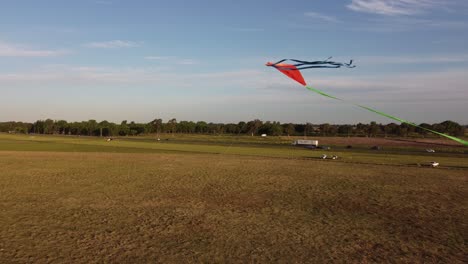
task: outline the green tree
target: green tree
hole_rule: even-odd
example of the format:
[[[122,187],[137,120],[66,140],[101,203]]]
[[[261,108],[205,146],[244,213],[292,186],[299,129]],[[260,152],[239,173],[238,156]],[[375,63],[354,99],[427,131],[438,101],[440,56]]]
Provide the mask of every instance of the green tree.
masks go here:
[[[202,121],[198,121],[195,126],[195,129],[196,133],[202,133],[200,134],[207,133],[208,130],[208,126],[206,122]]]
[[[292,135],[295,135],[296,131],[295,125],[291,123],[288,123],[286,126],[285,132],[286,132],[288,137]]]
[[[464,134],[464,129],[462,126],[455,122],[448,120],[443,122],[439,125],[443,130],[438,132],[447,133],[454,136],[463,136]]]
[[[254,136],[258,131],[261,126],[262,126],[263,122],[261,120],[257,119],[250,121],[246,124],[248,133],[252,136]]]
[[[169,120],[167,124],[168,126],[168,130],[173,134],[177,132],[176,130],[177,126],[177,122],[176,118],[173,118]]]
[[[98,125],[97,121],[92,119],[87,121],[87,127],[88,135],[90,136],[97,135]]]
[[[129,125],[128,127],[127,120],[125,120],[121,122],[119,129],[119,135],[121,136],[125,136],[129,134],[130,132]]]
[[[428,134],[429,132],[426,130],[422,128],[424,128],[432,130],[432,126],[431,125],[426,123],[422,123],[422,125],[421,123],[417,129],[416,127],[416,132],[424,136]]]
[[[330,131],[330,126],[331,128],[330,124],[326,123],[325,123],[323,124],[322,124],[319,126],[320,132],[322,135],[322,136],[326,136],[328,135]]]
[[[247,133],[247,123],[243,121],[242,121],[237,124],[237,128],[240,134],[241,133]]]
[[[345,135],[349,137],[352,132],[352,126],[350,125],[340,125],[338,128],[338,134],[341,135]]]
[[[398,136],[407,137],[408,135],[408,126],[410,126],[404,123],[402,123],[401,125],[400,123],[400,127],[399,125],[397,129],[397,134]]]
[[[59,134],[66,134],[66,133],[68,129],[68,125],[67,121],[63,120],[60,120],[55,122],[55,132]]]
[[[305,125],[304,130],[304,136],[306,136],[310,135],[313,131],[313,125],[311,123],[307,122]]]
[[[390,124],[385,125],[384,130],[385,134],[385,138],[386,137],[391,134],[393,135],[397,135],[398,133],[399,126],[397,124],[393,123],[388,123]]]
[[[380,126],[374,121],[372,121],[369,126],[368,131],[368,136],[372,137],[376,137],[381,131],[380,130]]]
[[[42,133],[47,134],[53,134],[54,132],[54,126],[55,122],[51,119],[46,119],[44,122],[44,132]]]
[[[271,125],[270,130],[270,134],[274,136],[281,136],[283,133],[283,128],[280,123],[281,122],[272,122]]]
[[[104,120],[98,123],[99,136],[101,137],[105,136],[104,137],[112,136],[110,129],[111,124],[108,121]]]
[[[152,132],[156,133],[158,138],[159,138],[159,133],[160,135],[163,124],[162,119],[154,119],[154,120],[150,122],[151,127],[152,131]]]
[[[229,123],[225,125],[225,132],[229,134],[235,134],[239,133],[238,127],[237,125],[232,123]]]

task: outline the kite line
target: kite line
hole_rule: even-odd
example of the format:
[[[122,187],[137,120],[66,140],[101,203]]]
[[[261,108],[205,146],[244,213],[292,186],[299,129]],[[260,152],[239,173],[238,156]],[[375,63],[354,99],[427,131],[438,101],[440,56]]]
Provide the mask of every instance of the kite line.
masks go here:
[[[300,70],[304,69],[317,68],[338,68],[342,67],[353,68],[356,66],[352,64],[352,60],[348,63],[342,63],[330,61],[331,57],[326,60],[322,61],[314,61],[310,62],[293,59],[284,59],[279,61],[275,63],[268,62],[265,66],[270,66],[275,68],[284,74],[303,85],[307,89],[311,91],[326,97],[344,102],[347,102],[347,101],[328,94],[320,90],[307,85],[300,71]],[[413,126],[430,132],[438,135],[452,140],[462,144],[468,147],[468,141],[452,136],[429,129],[418,125],[414,123],[392,115],[373,109],[369,107],[354,103],[348,102],[348,103],[379,115],[389,118],[393,120]],[[295,62],[295,64],[290,64],[282,63],[288,60]]]

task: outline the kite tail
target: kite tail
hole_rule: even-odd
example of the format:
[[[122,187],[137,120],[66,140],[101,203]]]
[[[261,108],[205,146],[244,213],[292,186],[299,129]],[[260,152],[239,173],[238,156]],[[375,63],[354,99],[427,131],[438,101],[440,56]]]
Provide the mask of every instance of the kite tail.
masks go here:
[[[323,61],[306,61],[294,59],[283,59],[275,63],[273,63],[266,66],[272,66],[278,69],[283,70],[300,70],[314,68],[338,68],[342,67],[353,68],[357,66],[351,64],[354,62],[351,59],[349,63],[344,63],[331,61],[329,60],[333,57],[330,57]],[[291,64],[296,67],[298,68],[293,69],[290,67],[283,67],[281,64],[286,61],[288,61],[289,60],[295,62],[295,64]]]
[[[365,106],[353,103],[350,103],[361,108],[377,114],[394,120],[403,123],[422,129],[438,135],[452,140],[462,144],[466,146],[468,146],[468,141],[463,140],[459,138],[442,133],[423,127],[411,122],[385,113]],[[312,91],[326,97],[331,98],[337,100],[344,101],[344,100],[325,93],[325,92],[322,91],[309,86],[305,86],[308,90]]]

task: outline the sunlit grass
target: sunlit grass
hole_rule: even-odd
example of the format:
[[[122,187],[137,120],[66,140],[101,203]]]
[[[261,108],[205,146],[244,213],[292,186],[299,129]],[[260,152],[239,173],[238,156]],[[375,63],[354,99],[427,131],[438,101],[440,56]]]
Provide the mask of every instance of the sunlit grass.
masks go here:
[[[409,166],[426,165],[431,161],[435,160],[440,163],[442,167],[453,168],[468,168],[468,160],[467,155],[457,152],[426,153],[424,149],[412,149],[412,151],[374,151],[367,149],[349,149],[340,148],[328,150],[313,150],[281,144],[277,145],[258,145],[252,146],[231,144],[228,138],[223,144],[216,144],[203,142],[204,138],[209,136],[198,136],[199,143],[186,143],[173,140],[165,141],[130,139],[119,139],[108,142],[103,138],[85,137],[45,136],[0,135],[0,150],[33,151],[91,152],[155,153],[181,152],[186,153],[202,153],[272,157],[285,158],[318,159],[323,154],[336,155],[340,158],[336,162],[400,165]]]

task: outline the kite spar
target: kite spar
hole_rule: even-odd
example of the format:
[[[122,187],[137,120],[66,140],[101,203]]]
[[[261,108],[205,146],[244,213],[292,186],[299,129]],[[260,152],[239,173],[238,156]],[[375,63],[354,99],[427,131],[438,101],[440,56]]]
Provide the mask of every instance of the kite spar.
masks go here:
[[[275,68],[290,78],[296,81],[302,85],[307,89],[311,91],[326,97],[340,101],[347,102],[344,100],[328,94],[322,91],[307,85],[300,71],[304,69],[319,68],[342,68],[340,67],[354,68],[352,59],[349,63],[342,63],[330,61],[331,57],[323,61],[312,61],[312,62],[293,59],[284,59],[274,63],[269,62],[265,65]],[[468,141],[463,140],[456,137],[452,136],[429,129],[403,119],[359,104],[351,103],[351,104],[366,110],[402,123],[404,123],[430,132],[438,135],[452,140],[462,144],[468,147]],[[293,62],[293,64],[283,63],[288,60]]]

